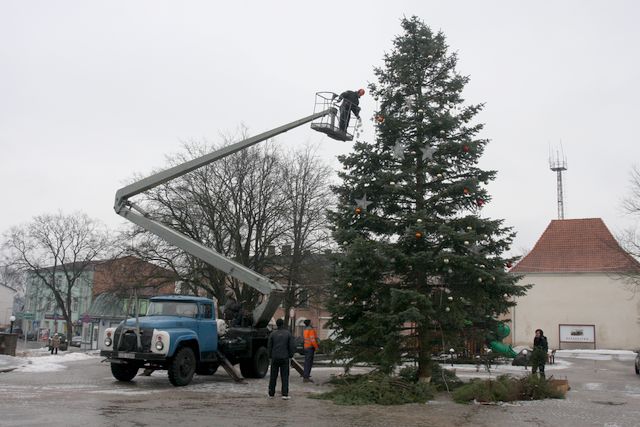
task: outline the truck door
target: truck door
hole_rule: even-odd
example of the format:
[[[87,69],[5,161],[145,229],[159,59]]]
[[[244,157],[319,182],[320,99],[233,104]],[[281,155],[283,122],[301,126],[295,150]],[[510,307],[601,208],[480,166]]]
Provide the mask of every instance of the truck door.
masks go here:
[[[212,303],[204,302],[199,305],[199,316],[200,320],[198,323],[198,333],[200,344],[201,357],[206,360],[207,359],[214,358],[214,355],[217,350],[218,338],[216,323],[214,316],[213,306]]]

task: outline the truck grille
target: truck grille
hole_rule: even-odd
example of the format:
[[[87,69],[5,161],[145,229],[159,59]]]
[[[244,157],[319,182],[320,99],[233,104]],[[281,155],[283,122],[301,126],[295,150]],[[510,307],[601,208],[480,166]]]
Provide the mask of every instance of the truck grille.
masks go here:
[[[117,351],[134,352],[139,351],[146,352],[150,352],[151,342],[153,331],[152,329],[142,330],[141,341],[142,349],[138,350],[137,348],[137,342],[135,330],[127,329],[121,338],[122,328],[118,328],[115,332],[114,337],[114,342],[119,344],[118,345]]]

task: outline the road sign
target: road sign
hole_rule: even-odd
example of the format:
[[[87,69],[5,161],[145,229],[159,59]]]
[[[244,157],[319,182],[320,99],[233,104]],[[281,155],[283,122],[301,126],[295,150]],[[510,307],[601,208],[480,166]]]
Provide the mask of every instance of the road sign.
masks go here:
[[[34,313],[23,312],[20,312],[16,313],[16,318],[18,319],[33,320],[34,318]]]

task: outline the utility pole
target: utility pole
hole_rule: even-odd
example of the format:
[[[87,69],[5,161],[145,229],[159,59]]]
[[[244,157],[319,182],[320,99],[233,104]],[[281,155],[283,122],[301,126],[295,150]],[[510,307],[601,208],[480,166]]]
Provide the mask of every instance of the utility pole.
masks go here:
[[[560,220],[564,219],[564,210],[563,193],[562,172],[567,170],[567,162],[563,152],[562,158],[556,149],[556,154],[554,158],[552,154],[550,154],[549,159],[549,164],[552,171],[556,172],[557,176],[557,196],[558,218]]]

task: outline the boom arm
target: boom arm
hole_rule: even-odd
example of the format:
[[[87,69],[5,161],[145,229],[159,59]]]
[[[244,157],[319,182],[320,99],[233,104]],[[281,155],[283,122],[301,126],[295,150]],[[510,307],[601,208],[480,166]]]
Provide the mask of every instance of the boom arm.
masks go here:
[[[129,200],[129,198],[204,166],[275,136],[329,114],[337,115],[335,107],[325,110],[236,143],[163,171],[157,173],[120,189],[116,193],[114,209],[121,216],[199,259],[257,290],[265,296],[264,301],[253,311],[253,321],[255,327],[263,327],[267,325],[279,305],[284,290],[280,284],[226,257],[183,234],[153,219],[141,208]]]

